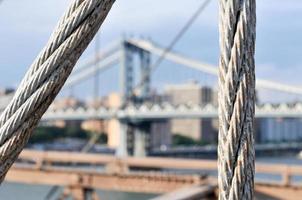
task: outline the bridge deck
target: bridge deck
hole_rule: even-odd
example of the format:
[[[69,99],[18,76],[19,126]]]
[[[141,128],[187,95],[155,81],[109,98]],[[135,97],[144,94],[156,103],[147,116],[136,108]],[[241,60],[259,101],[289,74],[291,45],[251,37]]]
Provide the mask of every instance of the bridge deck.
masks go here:
[[[215,189],[216,187],[208,185],[204,185],[206,186],[194,186],[182,188],[163,195],[152,199],[153,200],[199,200],[204,198],[213,197],[215,196]]]
[[[182,175],[162,173],[150,173],[146,172],[142,173],[132,173],[114,174],[103,172],[91,171],[75,169],[62,169],[50,167],[43,167],[41,170],[34,167],[18,167],[14,166],[8,173],[5,180],[9,182],[19,182],[29,184],[52,185],[57,185],[65,187],[72,186],[79,186],[83,188],[92,188],[96,189],[144,193],[166,193],[182,187],[194,185],[206,184],[206,179],[197,175]]]
[[[24,151],[18,158],[24,163],[15,166],[7,173],[6,181],[36,184],[59,185],[65,187],[77,187],[87,189],[91,188],[118,191],[133,192],[160,193],[165,193],[177,190],[184,187],[203,186],[202,188],[206,188],[213,185],[217,185],[216,178],[213,180],[209,177],[197,175],[195,170],[215,171],[217,167],[216,161],[206,160],[175,159],[169,158],[132,158],[130,157],[120,158],[95,154],[74,153],[66,152],[52,152]],[[255,188],[257,193],[265,197],[265,199],[294,199],[298,196],[302,196],[302,186],[292,182],[291,177],[302,175],[302,167],[291,165],[256,164],[256,173],[271,175],[279,175],[283,179],[275,183],[268,180],[264,183],[257,182]],[[93,166],[105,166],[106,171],[101,172],[96,168],[84,169],[75,168],[75,166],[88,166]],[[193,170],[190,175],[175,173],[169,170],[164,169]],[[192,189],[182,193],[185,196],[194,196],[194,193],[203,193],[200,191]],[[149,172],[145,170],[152,170],[157,169],[157,172]],[[61,165],[68,166],[62,168]],[[144,170],[139,172],[137,169]],[[77,165],[69,165],[71,163]]]

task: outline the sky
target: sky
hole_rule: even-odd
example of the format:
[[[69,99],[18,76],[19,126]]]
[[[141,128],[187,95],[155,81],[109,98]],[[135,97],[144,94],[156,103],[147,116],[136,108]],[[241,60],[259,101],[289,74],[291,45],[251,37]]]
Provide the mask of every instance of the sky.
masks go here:
[[[71,0],[4,0],[0,5],[0,87],[16,87],[26,71],[46,42],[60,17],[69,4]],[[302,86],[302,81],[300,77],[302,73],[302,40],[301,36],[302,28],[302,0],[257,0],[257,30],[256,53],[256,71],[257,77],[294,85]],[[167,0],[163,1],[157,0],[116,0],[114,5],[99,33],[100,46],[104,47],[113,41],[122,37],[129,37],[148,38],[163,46],[167,46],[196,9],[200,6],[202,0],[189,0],[183,1]],[[193,58],[217,65],[219,57],[218,8],[218,0],[212,0],[210,4],[176,45],[173,50]],[[216,83],[217,79],[199,72],[188,70],[169,62],[163,62],[159,68],[154,73],[152,77],[155,86],[185,82],[189,80],[197,79],[204,85]],[[101,94],[117,89],[117,66],[116,69],[109,70],[100,76]],[[79,91],[86,96],[91,96],[91,79],[74,90]],[[93,42],[83,55],[78,63],[82,63],[90,57],[94,51]],[[261,93],[261,98],[271,100],[273,92],[266,91]],[[286,94],[287,97],[301,99],[301,97]],[[275,98],[284,98],[284,96],[274,95]]]

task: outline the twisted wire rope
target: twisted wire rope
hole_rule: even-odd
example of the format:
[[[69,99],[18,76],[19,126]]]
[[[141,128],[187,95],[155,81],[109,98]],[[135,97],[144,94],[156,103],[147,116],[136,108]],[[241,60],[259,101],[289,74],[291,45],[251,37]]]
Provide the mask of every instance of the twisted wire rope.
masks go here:
[[[47,109],[62,87],[73,68],[75,64],[94,36],[105,19],[115,0],[74,0],[65,14],[59,22],[48,43],[31,66],[21,83],[14,97],[8,106],[0,116],[0,171],[0,177],[2,181],[6,173],[26,144],[33,130],[36,126],[44,113]]]
[[[220,12],[219,18],[220,42],[219,84],[219,125],[218,164],[218,173],[219,199],[224,200],[231,199],[229,200],[253,199],[254,183],[254,160],[255,160],[253,132],[255,106],[255,72],[254,59],[255,45],[256,9],[255,0],[220,0],[219,8]]]
[[[74,28],[78,26],[88,14],[90,14],[97,1],[91,0],[87,0],[82,3],[77,7],[72,14],[68,15],[68,21],[66,21],[67,16],[64,16],[62,22],[58,27],[58,29],[49,42],[37,58],[33,64],[28,71],[21,83],[12,102],[8,106],[8,107],[2,115],[3,117],[0,118],[0,125],[2,125],[16,110],[23,102],[35,89],[38,85],[37,83],[49,75],[44,72],[53,73],[49,68],[50,67],[56,68],[58,66],[53,62],[59,62],[60,54],[66,53],[70,49],[66,48],[71,44],[76,45],[76,41],[72,41],[86,30],[83,30],[85,25],[87,26],[89,21],[87,20],[83,22],[86,24],[83,24],[70,36]],[[37,70],[41,70],[39,74],[35,75],[40,78],[39,80],[35,79],[30,85],[25,84],[31,76],[32,77]],[[25,86],[32,87],[30,91],[29,88],[24,89]],[[53,52],[60,50],[57,54]],[[43,67],[42,65],[48,65],[47,67]]]

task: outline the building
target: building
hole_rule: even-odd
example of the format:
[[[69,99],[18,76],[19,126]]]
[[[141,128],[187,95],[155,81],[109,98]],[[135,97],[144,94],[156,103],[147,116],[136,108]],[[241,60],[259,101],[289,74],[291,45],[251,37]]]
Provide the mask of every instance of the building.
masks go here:
[[[15,90],[10,88],[0,88],[0,112],[2,112],[6,107],[12,99],[14,95]]]
[[[150,129],[151,134],[150,141],[150,146],[152,149],[150,150],[159,149],[165,149],[171,146],[172,140],[170,129],[171,129],[170,127],[171,125],[168,120],[163,120],[165,121],[157,121],[152,123]]]
[[[185,84],[175,85],[170,85],[164,88],[164,93],[167,97],[168,101],[175,105],[182,104],[197,104],[201,105],[212,104],[214,103],[214,97],[215,95],[212,88],[200,86],[197,82],[190,82]],[[212,143],[217,141],[217,134],[218,132],[214,125],[214,121],[211,119],[173,119],[170,121],[171,125],[171,134],[178,134],[189,137],[196,140],[200,140],[206,143]]]
[[[202,87],[196,82],[192,81],[184,84],[174,85],[169,85],[164,88],[164,93],[167,97],[168,101],[175,105],[187,103],[185,104],[198,104],[205,105],[209,103],[212,103],[213,99],[213,92],[211,88],[209,87]]]
[[[258,142],[261,143],[271,143],[292,142],[301,142],[302,140],[302,120],[297,118],[264,118],[266,119],[261,119],[261,121],[259,121],[259,135]]]
[[[102,133],[107,133],[108,127],[108,122],[104,120],[94,119],[88,119],[90,120],[86,120],[81,123],[81,128],[84,130],[89,131],[95,133],[104,134]]]
[[[15,89],[11,88],[0,88],[0,96],[4,96],[12,94],[15,92]]]
[[[107,134],[108,130],[108,125],[109,121],[108,120],[94,119],[89,119],[82,122],[81,127],[84,130],[96,133],[102,133]],[[113,107],[112,105],[108,105],[109,103],[109,102],[108,98],[112,98],[113,97],[109,97],[105,96],[107,97],[98,98],[94,98],[87,102],[85,106],[86,107],[92,109],[97,109],[101,107]]]
[[[75,109],[79,107],[83,107],[84,105],[85,104],[81,101],[75,98],[71,97],[64,97],[66,98],[56,99],[50,106],[50,108],[54,110],[59,110],[71,108]],[[41,122],[40,125],[43,126],[53,126],[62,128],[67,127],[75,127],[80,128],[81,126],[82,121],[78,120],[71,120],[67,121],[61,120],[53,120],[55,121]]]
[[[55,110],[58,110],[70,108],[74,108],[83,107],[84,105],[85,104],[81,101],[73,97],[64,97],[66,98],[57,99],[51,104],[51,108]]]

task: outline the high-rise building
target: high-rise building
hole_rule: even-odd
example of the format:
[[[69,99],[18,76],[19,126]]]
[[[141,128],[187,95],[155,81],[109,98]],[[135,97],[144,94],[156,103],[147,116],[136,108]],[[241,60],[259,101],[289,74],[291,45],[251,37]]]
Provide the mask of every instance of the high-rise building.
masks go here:
[[[176,105],[185,103],[188,104],[192,103],[193,104],[199,104],[204,105],[210,103],[212,103],[213,99],[213,92],[211,88],[209,87],[201,87],[198,83],[193,81],[194,82],[189,82],[184,84],[174,85],[169,85],[164,88],[164,92],[167,97],[167,98],[171,103]]]
[[[201,105],[212,104],[214,100],[214,94],[212,89],[208,87],[204,87],[200,86],[197,82],[190,82],[185,84],[175,85],[170,85],[164,88],[164,92],[167,97],[168,101],[175,105],[182,104],[197,104]],[[171,131],[173,134],[177,134],[189,137],[196,140],[200,140],[206,143],[211,143],[216,142],[217,138],[217,132],[214,128],[212,119],[171,119]]]

